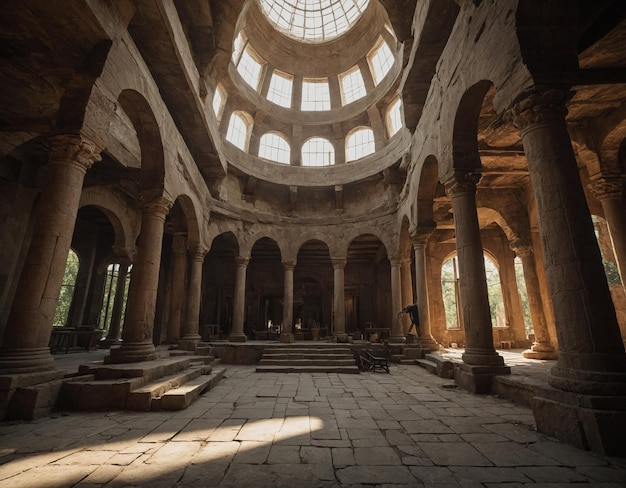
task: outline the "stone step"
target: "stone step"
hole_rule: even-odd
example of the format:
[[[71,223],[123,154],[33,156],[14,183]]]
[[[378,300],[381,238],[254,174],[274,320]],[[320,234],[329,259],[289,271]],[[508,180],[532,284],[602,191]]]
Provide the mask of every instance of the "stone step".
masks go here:
[[[331,366],[345,366],[354,365],[355,361],[353,357],[336,359],[320,358],[266,358],[265,356],[257,363],[260,365],[305,366],[322,366],[326,365]]]
[[[437,374],[437,363],[434,362],[424,358],[421,359],[416,359],[415,358],[414,363],[422,367],[432,374]]]
[[[294,359],[329,360],[353,359],[353,354],[324,354],[304,352],[293,352],[289,353],[276,353],[268,354],[264,353],[262,357],[264,359]]]
[[[110,364],[105,364],[102,362],[92,363],[80,366],[78,371],[82,374],[94,374],[97,380],[129,378],[143,378],[146,383],[155,379],[181,371],[189,367],[194,356],[184,356],[182,357],[170,357],[134,363]]]
[[[73,410],[89,410],[122,409],[126,408],[126,400],[129,393],[134,390],[143,386],[146,382],[144,378],[140,377],[133,378],[96,379],[88,381],[76,379],[69,381],[63,383],[59,397],[58,405],[61,408]]]
[[[346,366],[289,366],[267,365],[269,366],[258,365],[255,372],[264,373],[327,373],[358,374],[360,373],[359,369],[356,365]]]
[[[450,379],[454,379],[454,365],[452,361],[443,357],[438,354],[426,354],[423,359],[416,359],[415,362],[426,369],[430,372],[442,378]]]
[[[154,400],[152,409],[173,410],[182,410],[186,408],[198,398],[202,394],[216,386],[222,378],[226,368],[214,369],[211,374],[204,374],[178,387],[165,392],[160,398]]]
[[[159,398],[169,390],[177,388],[194,380],[200,376],[210,374],[212,366],[202,365],[200,366],[193,366],[187,369],[182,372],[166,376],[146,384],[130,392],[127,396],[126,409],[130,410],[147,411],[153,409],[153,400]]]
[[[294,348],[285,346],[287,347],[266,347],[264,350],[264,354],[291,353],[299,353],[303,352],[325,354],[329,355],[342,354],[352,354],[352,350],[347,347],[300,347]]]

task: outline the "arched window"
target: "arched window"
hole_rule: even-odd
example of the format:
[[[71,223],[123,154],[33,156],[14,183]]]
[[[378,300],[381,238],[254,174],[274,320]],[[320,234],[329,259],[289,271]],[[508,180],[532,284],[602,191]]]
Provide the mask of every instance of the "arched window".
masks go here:
[[[380,38],[379,42],[373,50],[369,53],[367,57],[375,84],[378,85],[384,78],[390,70],[394,62],[394,57],[392,51],[384,40]]]
[[[333,165],[335,161],[335,157],[334,148],[330,142],[324,138],[314,137],[305,142],[302,148],[302,166],[324,166]]]
[[[387,126],[389,137],[391,137],[397,133],[404,125],[402,115],[402,103],[400,98],[396,98],[391,104],[388,109],[386,118]]]
[[[301,111],[323,111],[330,110],[331,108],[330,94],[328,80],[324,78],[317,79],[313,78],[305,78],[303,81]]]
[[[530,309],[527,290],[523,270],[523,263],[519,256],[516,256],[514,262],[515,273],[518,290],[522,305],[523,314],[526,336],[527,337],[534,333],[534,329],[530,313]]]
[[[293,77],[287,74],[275,70],[272,75],[267,95],[267,99],[276,104],[287,108],[291,108],[292,102],[292,93]]]
[[[366,94],[366,90],[361,72],[358,66],[355,66],[347,72],[340,75],[342,102],[344,106],[355,101],[365,96]]]
[[[365,127],[361,128],[357,128],[349,134],[346,140],[346,161],[353,161],[359,159],[375,152],[375,147],[374,134],[372,129]]]
[[[499,273],[499,269],[495,261],[485,253],[484,259],[490,309],[492,322],[492,327],[503,327],[507,326],[502,287]]]
[[[67,325],[68,317],[74,294],[75,286],[79,270],[80,264],[78,255],[70,248],[68,255],[61,290],[57,304],[53,321],[53,326],[63,326]]]
[[[121,323],[123,323],[125,312],[130,281],[130,271],[133,267],[126,264],[113,263],[108,265],[106,274],[103,300],[103,304],[100,312],[99,323],[99,328],[103,329],[105,333],[109,330],[111,324],[117,291],[117,286],[124,285],[124,294],[122,298],[123,302],[121,312]],[[125,283],[121,283],[119,277],[121,272],[125,271],[121,268],[125,266],[127,271],[125,279]]]
[[[263,135],[260,140],[259,153],[259,157],[267,159],[276,162],[286,164],[290,164],[290,146],[286,139],[277,133],[271,132]]]
[[[249,120],[249,116],[243,112],[233,112],[230,118],[226,136],[226,139],[241,150],[246,152],[249,138],[249,130],[251,126],[251,122]]]
[[[212,107],[215,115],[218,121],[221,119],[227,96],[225,90],[221,84],[218,84],[215,89],[212,103]]]

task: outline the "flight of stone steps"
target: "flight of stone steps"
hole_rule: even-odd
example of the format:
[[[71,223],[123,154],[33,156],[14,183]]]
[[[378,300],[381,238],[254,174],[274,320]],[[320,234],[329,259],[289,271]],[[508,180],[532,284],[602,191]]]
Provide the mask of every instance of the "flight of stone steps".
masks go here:
[[[266,347],[256,368],[257,372],[296,373],[301,372],[342,373],[358,374],[359,370],[351,348],[343,344],[310,342],[312,343],[279,344]]]
[[[424,368],[431,373],[443,378],[454,379],[454,363],[449,359],[444,357],[440,354],[436,353],[430,353],[421,358],[415,359],[415,363]]]

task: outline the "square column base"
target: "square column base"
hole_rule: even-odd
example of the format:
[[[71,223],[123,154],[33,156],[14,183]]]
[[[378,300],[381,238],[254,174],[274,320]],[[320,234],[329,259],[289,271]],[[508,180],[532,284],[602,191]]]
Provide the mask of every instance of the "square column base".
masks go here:
[[[455,364],[454,373],[454,378],[457,385],[466,390],[472,393],[481,394],[486,394],[491,393],[494,377],[500,375],[509,375],[511,371],[509,366],[477,366],[461,363]]]
[[[598,396],[577,394],[554,389],[541,389],[531,401],[531,405],[536,422],[538,432],[554,437],[561,441],[582,449],[594,451],[605,455],[622,456],[626,455],[626,403],[626,397]]]

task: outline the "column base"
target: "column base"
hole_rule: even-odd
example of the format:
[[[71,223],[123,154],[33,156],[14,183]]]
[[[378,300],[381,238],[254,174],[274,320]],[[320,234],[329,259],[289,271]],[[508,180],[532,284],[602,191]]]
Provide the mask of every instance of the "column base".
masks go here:
[[[465,364],[475,366],[480,366],[497,367],[504,366],[504,359],[493,349],[466,348],[466,349],[462,356],[462,359]]]
[[[626,444],[624,440],[626,436],[626,397],[620,396],[603,396],[583,395],[551,389],[541,389],[531,401],[531,405],[536,422],[538,432],[551,436],[581,449],[590,450],[606,455],[621,456],[626,455]]]
[[[109,349],[113,346],[116,346],[121,345],[122,341],[119,339],[111,338],[113,339],[105,338],[98,343],[98,347],[104,349]]]
[[[390,342],[393,343],[405,343],[406,341],[406,337],[403,335],[392,335],[390,338]]]
[[[247,340],[247,336],[244,334],[240,334],[234,333],[229,336],[229,342],[246,342]]]
[[[500,375],[509,375],[511,371],[509,366],[476,366],[460,363],[462,364],[455,364],[454,373],[455,382],[462,388],[472,393],[481,394],[486,394],[491,393],[493,381],[494,377]]]
[[[431,336],[426,337],[417,337],[416,343],[423,349],[428,349],[431,351],[439,351],[441,348],[440,344]]]
[[[193,335],[185,336],[177,341],[178,349],[183,350],[191,351],[195,350],[197,345],[202,339],[200,335],[197,334]]]
[[[0,349],[0,375],[11,374],[31,373],[56,370],[54,360],[48,347],[42,348],[4,348]]]
[[[526,350],[522,353],[523,357],[533,359],[553,360],[558,358],[558,354],[550,343],[546,343],[534,342],[530,349]]]
[[[108,356],[105,356],[104,361],[105,364],[115,364],[132,363],[152,360],[156,359],[156,351],[154,345],[150,342],[138,342],[134,343],[122,342],[122,345],[118,348],[112,348]]]
[[[280,342],[283,343],[294,343],[295,341],[295,337],[293,333],[285,332],[287,333],[281,333],[280,338]]]
[[[626,373],[609,372],[601,371],[593,371],[561,367],[558,364],[552,368],[548,377],[548,383],[553,387],[564,391],[589,395],[626,396]]]

